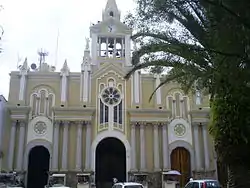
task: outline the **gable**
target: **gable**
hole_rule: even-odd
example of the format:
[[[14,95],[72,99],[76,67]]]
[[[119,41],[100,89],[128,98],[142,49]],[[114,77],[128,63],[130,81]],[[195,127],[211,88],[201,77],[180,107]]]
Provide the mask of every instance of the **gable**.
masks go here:
[[[123,67],[117,64],[113,63],[105,63],[99,67],[99,69],[94,72],[92,76],[92,79],[96,78],[97,79],[101,78],[102,77],[111,72],[112,72],[116,75],[121,79],[124,80],[124,76],[126,75],[126,72],[122,69]]]

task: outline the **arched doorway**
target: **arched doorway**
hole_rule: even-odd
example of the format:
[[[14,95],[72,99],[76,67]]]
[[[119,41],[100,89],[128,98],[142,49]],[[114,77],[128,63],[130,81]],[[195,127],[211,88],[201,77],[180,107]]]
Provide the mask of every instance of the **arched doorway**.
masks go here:
[[[96,159],[95,163],[96,163],[95,167],[96,177],[95,175],[96,184],[97,188],[101,188],[112,187],[112,183],[114,177],[121,181],[125,182],[126,180],[126,150],[124,145],[119,139],[111,137],[108,137],[99,142],[99,143],[96,148]]]
[[[50,154],[48,150],[48,149],[43,146],[35,146],[30,150],[28,158],[28,171],[27,184],[27,188],[35,188],[33,187],[40,188],[44,188],[44,185],[46,185],[48,180],[48,175],[50,160]]]
[[[180,180],[181,187],[182,187],[189,181],[191,174],[191,165],[190,154],[188,150],[183,147],[178,147],[174,149],[171,154],[171,169],[176,170],[177,170],[181,173]]]

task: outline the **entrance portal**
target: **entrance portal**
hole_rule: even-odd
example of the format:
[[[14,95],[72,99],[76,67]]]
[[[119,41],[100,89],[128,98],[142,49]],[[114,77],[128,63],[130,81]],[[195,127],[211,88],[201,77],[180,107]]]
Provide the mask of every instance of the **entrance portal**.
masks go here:
[[[182,147],[178,147],[174,149],[171,154],[171,169],[179,171],[181,174],[180,179],[180,183],[181,187],[184,187],[187,182],[189,181],[191,174],[191,164],[190,155],[189,151]]]
[[[50,159],[50,154],[48,150],[48,149],[43,146],[35,146],[35,147],[31,149],[29,153],[28,164],[28,173],[27,184],[27,188],[44,188],[44,187],[47,183],[48,179],[48,175]]]
[[[95,168],[96,176],[96,184],[97,188],[101,188],[112,187],[113,179],[117,177],[118,181],[125,182],[126,180],[126,150],[124,145],[119,139],[111,137],[109,137],[104,139],[97,145],[96,150],[96,159],[95,163],[96,169]]]

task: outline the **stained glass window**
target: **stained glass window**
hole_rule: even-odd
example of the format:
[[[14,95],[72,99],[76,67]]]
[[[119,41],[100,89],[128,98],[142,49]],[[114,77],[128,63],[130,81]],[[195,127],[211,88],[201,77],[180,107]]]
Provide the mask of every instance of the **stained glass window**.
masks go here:
[[[110,87],[107,88],[103,91],[102,96],[103,102],[109,105],[117,105],[121,98],[121,96],[119,92],[116,88]]]

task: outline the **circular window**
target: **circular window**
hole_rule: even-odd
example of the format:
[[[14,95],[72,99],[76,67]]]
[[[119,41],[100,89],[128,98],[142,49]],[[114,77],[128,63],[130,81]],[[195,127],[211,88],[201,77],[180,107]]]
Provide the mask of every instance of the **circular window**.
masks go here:
[[[108,104],[109,105],[115,105],[120,101],[121,97],[120,93],[119,93],[118,89],[111,87],[105,89],[104,90],[101,96],[104,103]]]
[[[42,135],[46,133],[47,127],[45,123],[40,121],[36,123],[34,127],[34,130],[37,134]]]
[[[178,124],[174,126],[174,131],[176,136],[183,136],[186,132],[186,127],[182,124]]]

